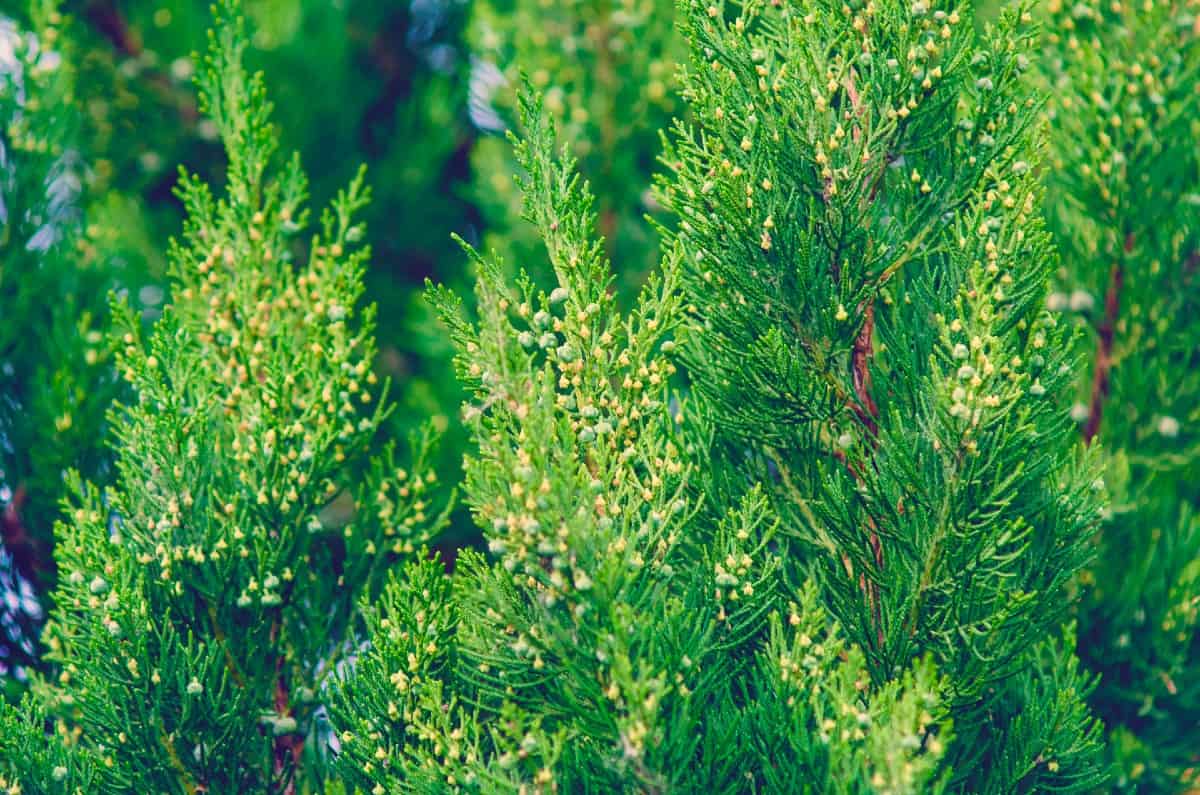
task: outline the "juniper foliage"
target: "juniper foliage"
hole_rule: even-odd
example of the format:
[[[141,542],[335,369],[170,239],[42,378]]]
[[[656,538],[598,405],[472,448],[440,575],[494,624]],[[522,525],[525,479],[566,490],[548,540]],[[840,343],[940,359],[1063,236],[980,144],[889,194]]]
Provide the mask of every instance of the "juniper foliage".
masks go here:
[[[680,219],[672,238],[687,254],[683,285],[699,329],[684,353],[692,386],[714,424],[715,498],[766,483],[785,532],[818,576],[830,609],[863,652],[875,686],[890,681],[917,656],[930,653],[944,676],[957,738],[945,756],[953,790],[973,792],[1085,791],[1104,780],[1096,722],[1081,700],[1094,684],[1072,658],[1073,633],[1063,629],[1072,579],[1089,556],[1089,538],[1098,518],[1097,476],[1091,459],[1081,458],[1062,398],[1073,386],[1070,334],[1042,305],[1054,254],[1039,218],[1038,149],[1030,134],[1039,108],[1025,77],[1036,47],[1025,8],[1008,9],[995,27],[979,35],[959,4],[885,1],[854,5],[810,0],[794,3],[683,3],[692,53],[682,84],[695,124],[677,123],[664,159],[661,199]]]
[[[74,790],[113,792],[294,792],[319,782],[326,748],[321,689],[343,654],[358,595],[370,592],[388,563],[411,554],[445,518],[431,507],[421,448],[411,473],[399,467],[390,448],[372,459],[361,478],[355,471],[388,408],[371,372],[373,309],[360,307],[362,269],[368,255],[355,214],[369,198],[360,174],[325,211],[306,247],[305,179],[296,158],[278,170],[271,164],[276,144],[262,78],[243,67],[246,34],[233,6],[222,6],[199,83],[203,107],[216,124],[229,159],[224,197],[218,199],[202,181],[184,174],[178,192],[189,213],[183,236],[170,251],[173,302],[148,332],[128,305],[116,304],[117,366],[135,395],[112,410],[116,483],[104,491],[72,475],[66,517],[57,527],[60,581],[45,638],[60,675],[39,694],[74,746],[97,759],[95,782],[65,781]]]
[[[55,676],[0,716],[0,788],[30,792],[1025,792],[1187,788],[1194,765],[1196,572],[1194,377],[1164,378],[1193,365],[1196,155],[1194,0],[1131,8],[1047,5],[1043,40],[1023,4],[980,33],[966,7],[933,0],[678,2],[679,38],[657,4],[556,7],[546,29],[513,27],[533,6],[479,6],[475,32],[501,63],[524,63],[535,84],[512,97],[523,135],[487,168],[516,171],[526,228],[505,211],[496,244],[531,270],[514,278],[501,257],[465,246],[478,277],[473,301],[430,287],[455,348],[473,451],[465,460],[465,497],[488,551],[462,551],[453,574],[421,547],[446,520],[421,440],[408,467],[375,441],[390,407],[372,372],[374,311],[362,306],[364,185],[360,174],[310,229],[304,175],[295,159],[280,167],[262,80],[243,66],[247,38],[232,3],[222,6],[199,87],[229,162],[222,199],[194,175],[178,188],[190,220],[169,253],[172,301],[153,324],[127,303],[115,303],[114,363],[129,390],[110,413],[112,474],[71,473],[57,536],[61,581],[46,639]],[[658,186],[666,244],[637,300],[619,298],[622,275],[644,269],[655,226],[631,220],[647,145],[625,112],[658,89],[626,85],[609,72],[622,57],[658,79],[677,46],[687,63]],[[48,114],[36,135],[37,108],[11,90],[0,101],[21,123],[5,132],[30,218],[38,217],[70,114]],[[75,338],[65,354],[18,340],[29,373],[86,352]],[[67,266],[60,254],[3,251],[31,273]],[[67,96],[62,74],[31,68],[24,66],[47,96]],[[68,329],[69,303],[36,322]],[[1036,129],[1046,109],[1048,147]]]
[[[39,795],[81,795],[97,791],[99,780],[97,773],[97,760],[89,753],[47,737],[48,721],[45,710],[27,695],[19,707],[0,705],[0,748],[4,748],[4,756],[0,761],[0,787],[7,793],[35,793]]]
[[[1080,652],[1087,666],[1101,675],[1092,702],[1109,727],[1120,787],[1129,791],[1170,791],[1196,784],[1197,734],[1200,730],[1200,694],[1193,684],[1200,673],[1200,490],[1198,335],[1200,236],[1196,206],[1200,198],[1200,162],[1194,140],[1200,132],[1200,33],[1195,2],[1151,2],[1128,6],[1049,3],[1045,10],[1047,47],[1039,69],[1051,99],[1047,109],[1051,158],[1045,173],[1048,221],[1063,257],[1050,306],[1087,330],[1080,342],[1088,365],[1081,377],[1076,415],[1084,438],[1101,449],[1112,502],[1098,537],[1096,562],[1084,572]]]
[[[670,250],[629,314],[621,315],[610,289],[613,277],[593,228],[592,199],[569,156],[555,157],[556,144],[540,104],[524,105],[525,138],[516,145],[528,218],[540,232],[557,276],[549,292],[525,278],[509,285],[498,262],[478,255],[477,321],[465,318],[460,301],[443,290],[434,293],[458,344],[460,372],[474,394],[464,411],[480,450],[466,462],[465,495],[496,559],[466,556],[450,585],[428,564],[393,582],[371,621],[373,645],[346,684],[337,715],[344,729],[341,768],[373,792],[614,791],[928,791],[940,785],[937,762],[949,729],[940,695],[943,685],[927,659],[878,689],[870,687],[864,657],[830,622],[813,588],[789,588],[772,541],[775,526],[763,494],[751,490],[715,522],[700,510],[690,488],[700,466],[668,398],[673,333],[684,320],[677,283],[683,248]]]

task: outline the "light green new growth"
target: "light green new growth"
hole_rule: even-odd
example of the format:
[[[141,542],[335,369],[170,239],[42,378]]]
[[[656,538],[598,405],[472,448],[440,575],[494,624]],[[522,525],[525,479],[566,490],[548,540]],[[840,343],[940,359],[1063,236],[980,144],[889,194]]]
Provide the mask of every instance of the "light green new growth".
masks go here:
[[[344,772],[375,792],[473,792],[808,791],[927,792],[947,733],[938,679],[927,662],[877,691],[870,685],[861,652],[840,640],[810,588],[793,589],[783,577],[766,500],[751,490],[718,522],[699,513],[693,487],[700,464],[677,426],[686,416],[669,407],[672,335],[683,318],[676,284],[681,249],[669,252],[632,312],[622,318],[608,289],[612,276],[592,231],[591,198],[568,157],[554,158],[554,140],[539,104],[524,105],[525,138],[517,144],[528,218],[541,233],[558,279],[549,293],[522,279],[514,288],[503,282],[498,264],[479,256],[478,322],[469,322],[453,295],[435,292],[460,349],[459,369],[475,395],[464,411],[480,449],[467,463],[466,495],[497,563],[466,555],[449,586],[429,567],[396,581],[371,625],[377,642],[350,678],[341,705]]]
[[[304,177],[295,158],[279,172],[271,165],[276,143],[261,77],[245,72],[243,25],[231,6],[222,7],[200,82],[204,108],[217,125],[229,159],[225,198],[217,199],[199,179],[184,176],[178,192],[189,213],[182,240],[171,246],[172,302],[149,331],[129,308],[118,305],[119,367],[135,398],[114,408],[116,483],[105,492],[72,478],[67,516],[58,529],[59,586],[45,640],[61,673],[41,694],[77,748],[98,758],[96,782],[65,784],[100,792],[305,792],[320,778],[324,752],[323,687],[352,640],[356,601],[372,591],[389,562],[408,557],[439,526],[420,459],[411,473],[397,467],[390,450],[365,468],[365,450],[387,409],[372,373],[372,310],[359,308],[366,251],[354,214],[368,199],[361,176],[337,197],[309,241],[298,237],[307,227]]]

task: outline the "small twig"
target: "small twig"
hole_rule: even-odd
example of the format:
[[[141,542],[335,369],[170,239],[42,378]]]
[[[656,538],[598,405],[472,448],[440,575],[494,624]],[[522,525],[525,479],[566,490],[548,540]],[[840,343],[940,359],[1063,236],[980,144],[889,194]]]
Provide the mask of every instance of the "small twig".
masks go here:
[[[856,397],[859,405],[854,406],[856,413],[871,437],[872,447],[876,443],[878,435],[878,408],[871,394],[870,360],[873,355],[872,341],[874,326],[874,304],[869,299],[863,312],[863,325],[854,343],[852,355],[852,372]],[[864,575],[859,578],[868,595],[879,645],[883,646],[884,638],[881,610],[881,601],[878,584],[868,580]],[[882,571],[884,564],[883,549],[874,520],[868,516],[867,521],[869,532],[868,539],[878,571]],[[859,479],[866,473],[859,473]]]
[[[863,180],[862,187],[864,192],[863,199],[860,203],[863,210],[875,201],[887,169],[888,158],[885,156],[880,164],[880,168],[873,173],[868,173]],[[861,100],[856,88],[855,77],[855,71],[852,67],[849,71],[844,85],[854,113],[856,117],[861,118]],[[856,145],[861,142],[864,134],[862,126],[856,124],[852,131],[852,139]]]
[[[206,791],[206,789],[197,785],[188,772],[177,752],[172,735],[164,733],[160,735],[160,739],[167,753],[167,757],[172,767],[176,770],[180,784],[188,795],[195,795],[200,792]]]
[[[863,324],[855,340],[852,351],[852,372],[855,394],[859,403],[855,408],[860,420],[872,437],[878,436],[878,408],[871,395],[872,379],[870,369],[870,360],[873,356],[874,304],[868,299],[863,309]]]
[[[837,553],[837,546],[816,516],[802,490],[795,485],[790,476],[790,470],[779,451],[772,447],[766,447],[765,452],[775,465],[783,484],[790,492],[794,503],[799,509],[808,523],[811,531],[819,537],[824,548],[831,553]],[[844,558],[843,563],[847,568],[847,576],[852,576],[853,572],[849,560]],[[844,456],[840,456],[840,460],[845,461]],[[838,457],[839,450],[834,457]]]
[[[215,604],[207,602],[207,610],[215,640],[224,648],[226,664],[228,670],[236,685],[240,688],[244,688],[245,682],[232,655],[231,649],[226,641],[226,636],[219,623]]]
[[[285,781],[283,795],[296,795],[296,773],[299,769],[303,748],[303,737],[293,733],[275,735],[273,742],[273,754],[274,772],[279,781]],[[284,670],[284,655],[280,654],[276,660],[276,677],[274,693],[274,706],[276,714],[280,716],[291,716],[290,693]],[[271,638],[273,647],[278,641],[280,625],[278,620],[272,625]]]

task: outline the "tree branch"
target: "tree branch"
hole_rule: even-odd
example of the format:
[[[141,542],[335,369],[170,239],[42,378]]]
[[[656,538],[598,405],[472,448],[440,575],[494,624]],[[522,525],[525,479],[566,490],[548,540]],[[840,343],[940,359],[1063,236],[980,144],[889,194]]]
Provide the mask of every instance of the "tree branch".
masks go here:
[[[852,372],[854,388],[858,403],[854,410],[872,437],[878,436],[878,408],[871,394],[872,380],[870,370],[870,360],[873,355],[874,305],[873,301],[867,301],[863,311],[863,324],[855,340],[852,351]]]
[[[273,737],[273,770],[277,780],[284,783],[282,791],[283,795],[296,795],[296,772],[299,768],[303,749],[303,736],[293,733],[281,733]],[[291,716],[290,691],[284,669],[285,655],[281,653],[277,655],[275,668],[274,707],[277,716]],[[281,629],[280,619],[276,619],[272,626],[271,635],[272,646],[278,643]]]
[[[1111,266],[1109,277],[1109,282],[1105,298],[1104,316],[1097,330],[1098,336],[1096,360],[1092,386],[1088,419],[1083,431],[1085,443],[1089,444],[1098,433],[1102,420],[1104,405],[1111,391],[1111,378],[1112,356],[1116,322],[1118,318],[1120,298],[1124,279],[1124,261],[1118,261]],[[1135,244],[1135,239],[1133,233],[1127,233],[1124,242],[1124,255],[1130,254]]]
[[[873,355],[874,301],[872,297],[865,300],[862,309],[863,322],[852,348],[851,363],[853,385],[857,401],[853,408],[859,420],[868,431],[873,448],[878,435],[878,408],[871,394],[870,360]],[[877,643],[882,647],[884,640],[881,599],[878,584],[860,573],[860,586],[867,596],[870,605]],[[882,546],[874,520],[867,516],[868,539],[878,572],[882,572],[884,562]],[[855,117],[861,117],[862,110],[860,97],[856,89],[854,70],[847,77],[845,86]],[[876,200],[879,182],[878,178],[869,195],[868,204]],[[862,132],[856,124],[852,134],[856,142],[861,139]],[[865,474],[850,467],[852,474],[861,481]]]

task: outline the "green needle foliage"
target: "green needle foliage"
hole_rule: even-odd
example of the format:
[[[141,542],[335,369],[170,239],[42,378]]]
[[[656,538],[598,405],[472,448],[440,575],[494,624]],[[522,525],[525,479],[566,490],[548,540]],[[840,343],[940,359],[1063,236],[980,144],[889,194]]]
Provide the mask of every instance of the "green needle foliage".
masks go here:
[[[675,25],[672,0],[572,0],[550,3],[539,0],[481,0],[473,4],[468,38],[479,62],[472,77],[476,120],[485,122],[484,101],[499,116],[490,123],[502,129],[514,123],[521,73],[544,95],[543,110],[558,123],[564,140],[570,142],[581,172],[595,188],[598,226],[608,253],[618,265],[618,288],[631,300],[658,259],[657,237],[641,218],[651,208],[650,177],[659,148],[658,132],[679,105],[673,77],[676,63],[684,53]],[[540,240],[533,229],[521,221],[523,198],[511,176],[518,167],[503,136],[481,136],[472,153],[475,181],[474,195],[487,223],[486,245],[540,277],[549,274]]]
[[[967,7],[942,0],[680,0],[673,18],[655,2],[477,5],[471,36],[505,76],[496,105],[523,129],[511,154],[490,140],[475,154],[497,254],[465,246],[477,282],[473,300],[429,287],[442,321],[467,395],[459,424],[472,441],[462,490],[487,550],[459,553],[453,573],[425,548],[448,514],[420,435],[407,465],[381,436],[425,417],[397,417],[375,375],[375,312],[364,300],[366,189],[360,172],[312,224],[299,158],[282,161],[262,78],[246,69],[247,37],[234,0],[225,0],[199,74],[200,108],[227,161],[221,190],[185,173],[176,192],[188,221],[168,252],[170,301],[161,310],[95,297],[119,281],[105,259],[143,246],[89,232],[94,218],[138,217],[137,202],[103,206],[57,191],[87,130],[84,115],[50,110],[79,95],[52,5],[20,18],[14,65],[0,75],[1,308],[28,327],[0,327],[0,448],[6,524],[36,538],[55,517],[57,581],[41,669],[21,703],[0,708],[0,793],[82,793],[994,793],[1184,791],[1195,787],[1200,553],[1196,279],[1200,279],[1198,0],[1149,0],[1140,7],[1046,4],[1041,35],[1023,2],[981,32]],[[654,201],[645,198],[652,119],[673,112]],[[281,16],[260,40],[293,40]],[[668,211],[662,226],[635,217],[648,207]],[[623,288],[650,269],[636,298]],[[410,388],[405,405],[434,403]],[[107,312],[113,333],[92,331]]]
[[[47,741],[45,713],[29,698],[18,708],[0,706],[0,746],[5,752],[0,761],[0,792],[33,795],[83,795],[97,791],[100,783],[95,756],[63,743]]]
[[[371,461],[363,478],[352,477],[387,409],[369,368],[374,351],[371,308],[359,308],[366,251],[354,214],[368,199],[360,175],[323,214],[310,242],[298,237],[308,226],[304,176],[295,158],[279,170],[271,165],[276,142],[261,77],[248,74],[241,63],[246,37],[234,8],[222,7],[200,82],[202,106],[215,122],[229,158],[224,198],[217,199],[201,180],[184,176],[178,192],[189,213],[183,236],[170,250],[173,301],[149,332],[127,305],[117,305],[118,368],[135,396],[114,409],[116,480],[105,492],[72,475],[67,517],[58,527],[59,588],[45,638],[60,675],[41,695],[79,749],[98,758],[98,781],[70,787],[107,792],[309,792],[320,774],[324,754],[322,688],[346,648],[359,594],[371,592],[388,562],[409,556],[441,523],[427,496],[428,479],[419,456],[413,473],[398,468],[390,449]]]
[[[781,525],[819,576],[824,600],[864,656],[874,684],[892,681],[917,655],[930,654],[944,676],[957,739],[945,755],[955,790],[967,792],[1084,791],[1104,780],[1096,722],[1081,701],[1093,684],[1072,658],[1073,636],[1063,628],[1072,579],[1087,559],[1101,485],[1091,463],[1077,456],[1077,438],[1062,397],[1074,387],[1069,330],[1042,306],[1053,257],[1040,217],[1033,127],[1038,104],[1025,85],[1035,44],[1024,9],[1007,10],[996,27],[979,36],[958,4],[880,0],[859,4],[805,0],[796,3],[686,4],[686,27],[694,48],[683,82],[695,125],[679,124],[664,158],[663,200],[680,218],[674,242],[686,252],[685,289],[699,327],[685,353],[689,376],[715,429],[712,497],[723,502],[761,482],[774,499]]]
[[[498,262],[477,255],[479,319],[470,323],[457,299],[443,290],[434,293],[459,346],[459,368],[474,397],[463,412],[480,448],[466,463],[465,494],[496,561],[466,555],[451,584],[428,563],[392,583],[370,619],[373,643],[347,682],[337,711],[344,773],[372,792],[828,792],[926,792],[940,788],[938,763],[949,729],[941,696],[945,688],[927,659],[876,689],[870,682],[864,653],[845,639],[817,601],[816,587],[791,587],[771,538],[775,527],[764,494],[752,489],[714,522],[691,494],[700,469],[668,399],[673,333],[684,319],[677,283],[683,248],[672,249],[627,316],[615,308],[611,271],[593,228],[592,198],[566,155],[560,159],[541,105],[527,103],[522,114],[527,137],[516,146],[528,219],[539,230],[556,273],[553,290],[538,289],[527,277],[509,285]]]
[[[1046,11],[1047,49],[1041,71],[1049,92],[1051,160],[1046,171],[1048,220],[1064,259],[1051,305],[1088,330],[1080,344],[1089,364],[1081,379],[1076,415],[1084,438],[1102,450],[1112,502],[1099,536],[1097,560],[1087,571],[1081,615],[1081,657],[1101,678],[1091,702],[1113,732],[1112,752],[1118,762],[1119,786],[1129,791],[1172,791],[1197,784],[1200,691],[1194,684],[1200,675],[1200,426],[1200,218],[1200,157],[1194,141],[1200,132],[1200,31],[1197,2],[1048,4]]]

